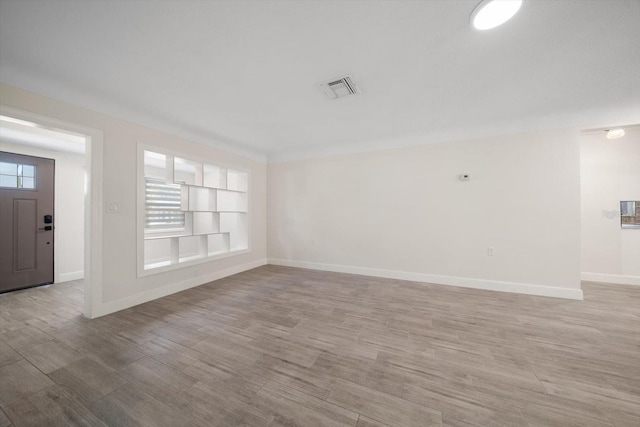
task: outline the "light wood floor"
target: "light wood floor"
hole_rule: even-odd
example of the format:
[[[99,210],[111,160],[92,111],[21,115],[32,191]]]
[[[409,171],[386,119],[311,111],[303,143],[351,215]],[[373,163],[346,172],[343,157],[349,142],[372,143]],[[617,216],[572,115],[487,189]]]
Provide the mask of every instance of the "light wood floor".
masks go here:
[[[0,426],[108,425],[113,426],[427,426],[640,426],[640,287],[584,283],[584,302],[493,292],[271,266],[266,266],[95,320],[84,319],[80,313],[82,294],[80,283],[70,283],[0,295]]]

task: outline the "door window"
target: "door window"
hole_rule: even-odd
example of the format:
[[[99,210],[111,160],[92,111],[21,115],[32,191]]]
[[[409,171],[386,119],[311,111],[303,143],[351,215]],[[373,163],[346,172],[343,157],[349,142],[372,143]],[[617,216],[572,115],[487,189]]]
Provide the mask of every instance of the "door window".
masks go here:
[[[4,162],[0,162],[0,187],[22,189],[35,189],[35,166],[33,165],[13,163]]]

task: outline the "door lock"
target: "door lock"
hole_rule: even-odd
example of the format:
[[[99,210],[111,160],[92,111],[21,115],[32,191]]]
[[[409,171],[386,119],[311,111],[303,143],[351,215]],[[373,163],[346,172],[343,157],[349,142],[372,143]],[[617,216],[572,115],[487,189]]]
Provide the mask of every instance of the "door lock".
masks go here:
[[[44,218],[43,218],[45,226],[44,227],[37,229],[40,231],[49,231],[53,230],[53,226],[51,225],[45,225],[48,224],[52,224],[53,222],[53,216],[51,215],[44,215]]]

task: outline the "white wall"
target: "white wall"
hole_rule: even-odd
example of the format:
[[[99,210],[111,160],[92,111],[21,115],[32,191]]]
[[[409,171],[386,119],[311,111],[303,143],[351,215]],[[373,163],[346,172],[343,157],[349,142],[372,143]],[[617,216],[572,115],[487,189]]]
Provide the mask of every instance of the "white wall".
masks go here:
[[[620,224],[620,201],[629,200],[640,200],[640,125],[626,130],[626,136],[620,139],[608,140],[603,132],[585,134],[581,138],[582,220],[582,276],[584,280],[640,285],[640,229],[621,229]],[[611,219],[605,215],[606,211],[615,211]]]
[[[6,85],[0,85],[0,101],[3,105],[86,127],[101,130],[104,135],[104,181],[102,193],[105,204],[118,203],[120,213],[107,213],[103,210],[102,250],[103,256],[101,300],[101,306],[97,314],[103,314],[156,298],[230,274],[264,264],[266,260],[266,167],[264,163],[229,153],[129,122],[101,114]],[[136,259],[136,170],[137,142],[182,153],[188,158],[194,158],[249,170],[251,178],[250,189],[250,217],[251,249],[249,253],[182,268],[141,278],[137,278]]]
[[[55,255],[54,278],[55,283],[84,278],[84,199],[84,155],[43,149],[22,145],[13,144],[0,140],[0,150],[27,155],[55,159],[55,210],[54,214],[55,232]]]
[[[307,267],[491,289],[581,299],[580,280],[580,191],[578,131],[564,130],[492,138],[273,164],[268,166],[268,250],[270,263]],[[471,181],[459,182],[457,174],[470,173]],[[487,247],[495,247],[495,257],[487,256]]]

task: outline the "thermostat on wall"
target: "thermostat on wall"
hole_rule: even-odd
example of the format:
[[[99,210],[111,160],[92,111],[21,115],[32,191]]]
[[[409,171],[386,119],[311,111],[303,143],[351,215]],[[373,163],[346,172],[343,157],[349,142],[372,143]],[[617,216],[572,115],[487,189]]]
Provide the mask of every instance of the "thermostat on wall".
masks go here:
[[[460,181],[469,181],[470,179],[470,175],[468,174],[461,174],[458,176]]]

